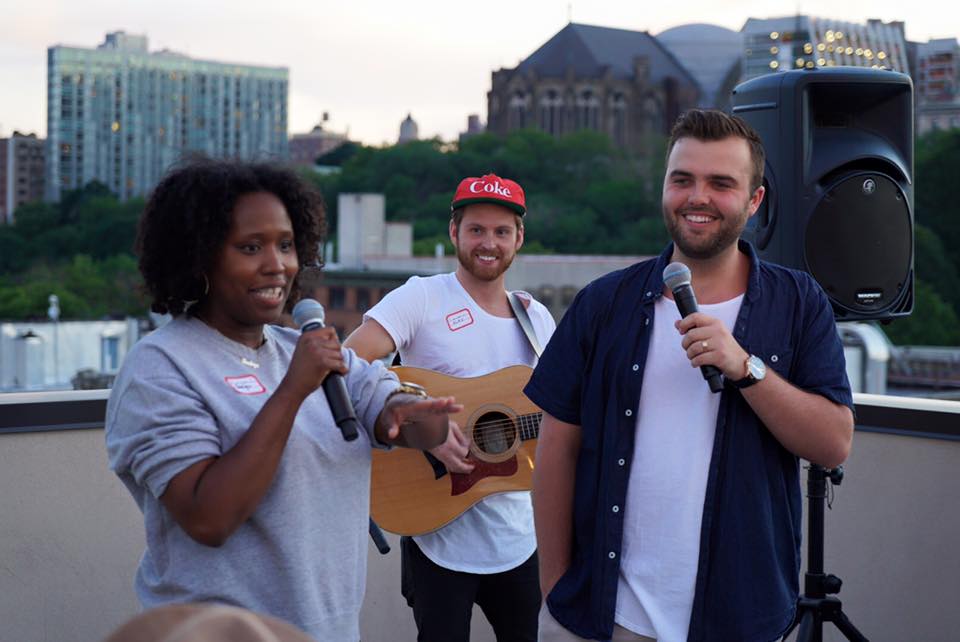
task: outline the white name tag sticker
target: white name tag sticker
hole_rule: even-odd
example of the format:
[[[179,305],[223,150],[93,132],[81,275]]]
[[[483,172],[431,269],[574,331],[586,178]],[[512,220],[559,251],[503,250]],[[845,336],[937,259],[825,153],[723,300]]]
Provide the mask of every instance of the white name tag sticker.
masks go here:
[[[249,375],[225,377],[225,380],[237,393],[245,395],[257,395],[265,393],[266,389],[255,375],[249,373]]]
[[[452,313],[446,316],[446,320],[448,327],[451,331],[456,331],[473,324],[474,320],[469,309],[466,308]]]

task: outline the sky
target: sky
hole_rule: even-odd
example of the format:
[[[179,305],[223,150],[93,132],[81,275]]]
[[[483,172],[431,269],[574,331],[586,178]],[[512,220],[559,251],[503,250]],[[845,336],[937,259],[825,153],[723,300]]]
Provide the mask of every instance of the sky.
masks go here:
[[[46,48],[58,44],[93,48],[103,42],[105,33],[119,30],[148,36],[150,50],[170,49],[199,59],[288,67],[290,75],[288,127],[291,133],[306,132],[328,111],[327,127],[368,144],[394,143],[401,122],[409,112],[419,124],[420,136],[452,140],[466,128],[467,115],[474,113],[486,121],[486,96],[494,69],[514,67],[571,21],[580,23],[660,33],[673,26],[701,22],[739,30],[747,18],[781,17],[798,13],[862,23],[868,18],[905,21],[907,39],[960,38],[960,12],[942,0],[852,0],[800,1],[764,0],[649,2],[638,0],[487,0],[481,3],[462,3],[455,0],[411,0],[384,2],[353,0],[0,0],[0,137],[17,130],[46,135]]]

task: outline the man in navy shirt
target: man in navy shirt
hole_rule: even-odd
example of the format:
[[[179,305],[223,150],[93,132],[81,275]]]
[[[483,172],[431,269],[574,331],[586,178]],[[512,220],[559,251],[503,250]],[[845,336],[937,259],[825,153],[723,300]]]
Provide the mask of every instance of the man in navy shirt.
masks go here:
[[[534,476],[534,507],[545,603],[540,622],[541,640],[711,640],[766,641],[778,638],[793,619],[798,592],[801,517],[799,457],[829,468],[842,464],[850,451],[853,429],[852,398],[832,311],[824,293],[809,275],[760,261],[751,246],[737,238],[762,201],[763,148],[757,134],[743,120],[715,111],[692,110],[679,118],[670,138],[662,200],[664,221],[673,240],[660,257],[602,277],[581,291],[550,341],[525,392],[544,411]],[[701,309],[683,319],[661,274],[675,260],[688,265]],[[698,368],[716,366],[727,382],[721,394],[711,393]]]

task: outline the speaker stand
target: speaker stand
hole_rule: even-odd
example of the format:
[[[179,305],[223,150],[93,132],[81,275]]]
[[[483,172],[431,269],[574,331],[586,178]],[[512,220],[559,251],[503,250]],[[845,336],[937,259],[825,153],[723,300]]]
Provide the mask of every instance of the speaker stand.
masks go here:
[[[867,638],[857,629],[843,612],[841,600],[831,595],[839,593],[843,580],[832,574],[825,574],[823,570],[824,540],[824,503],[826,499],[827,479],[836,486],[841,483],[843,476],[842,466],[829,471],[814,463],[808,466],[808,542],[807,571],[805,575],[804,593],[800,596],[795,617],[783,637],[785,641],[795,627],[799,629],[795,642],[823,642],[823,622],[832,622],[847,639],[856,642],[868,642]]]

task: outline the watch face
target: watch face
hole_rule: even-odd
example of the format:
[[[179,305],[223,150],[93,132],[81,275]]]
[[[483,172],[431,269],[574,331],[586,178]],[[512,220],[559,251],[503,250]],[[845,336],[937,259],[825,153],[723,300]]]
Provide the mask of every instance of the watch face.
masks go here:
[[[747,361],[747,365],[748,377],[752,378],[755,380],[760,380],[764,378],[766,371],[766,364],[758,357],[751,355]]]

